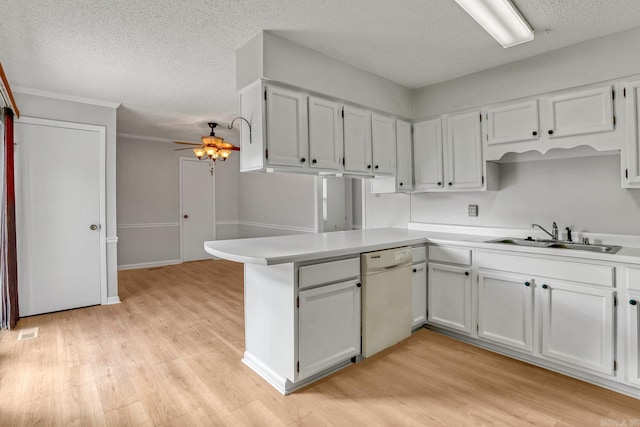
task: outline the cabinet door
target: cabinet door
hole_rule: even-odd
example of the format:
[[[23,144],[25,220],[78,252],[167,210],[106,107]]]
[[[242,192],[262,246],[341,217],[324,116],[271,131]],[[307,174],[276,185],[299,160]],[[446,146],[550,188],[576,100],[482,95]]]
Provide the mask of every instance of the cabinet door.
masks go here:
[[[468,334],[471,334],[471,285],[470,268],[445,265],[430,263],[428,269],[428,319],[430,323]]]
[[[373,171],[374,175],[394,175],[396,170],[396,143],[395,120],[389,117],[375,114],[371,115],[371,127]]]
[[[491,146],[539,139],[538,104],[537,100],[530,101],[496,107],[488,108],[485,113],[487,134],[487,145]]]
[[[533,352],[533,287],[530,279],[514,275],[499,273],[479,273],[478,300],[479,315],[478,324],[478,332],[481,339],[504,345],[528,352]]]
[[[416,123],[414,125],[414,158],[413,156],[415,181],[414,188],[417,191],[423,191],[433,189],[442,189],[444,181],[443,176],[443,147],[441,118],[439,118]]]
[[[370,174],[372,172],[371,133],[371,113],[360,109],[346,106],[343,108],[344,114],[344,170],[348,172],[365,173]]]
[[[272,166],[307,167],[308,163],[307,104],[306,95],[276,87],[268,86],[267,91],[266,109],[267,125],[267,164]]]
[[[542,355],[547,358],[558,360],[579,367],[607,374],[613,375],[614,322],[613,324],[614,307],[613,290],[593,288],[585,286],[545,281],[535,291],[540,293],[540,298],[542,309],[541,317],[542,331]]]
[[[317,373],[360,354],[360,304],[361,298],[358,280],[352,280],[299,292],[298,331],[299,348],[298,346],[299,366],[298,380]]]
[[[611,86],[580,91],[544,98],[546,114],[543,118],[543,130],[549,138],[556,138],[587,134],[610,131],[614,131],[613,114],[613,90]]]
[[[396,188],[401,191],[407,191],[413,188],[412,154],[411,124],[407,122],[396,120],[396,151],[397,155],[396,174]]]
[[[480,111],[445,116],[446,132],[445,146],[446,170],[446,188],[459,189],[479,188],[483,187],[482,173],[483,169],[482,165],[481,142]]]
[[[413,266],[412,292],[413,314],[412,328],[420,326],[426,322],[427,293],[426,295],[427,288],[426,263],[421,263]]]
[[[313,97],[308,97],[309,121],[309,147],[310,167],[327,170],[340,170],[342,167],[341,162],[343,147],[343,134],[341,112],[341,105],[327,100]]]
[[[628,312],[628,343],[628,381],[636,385],[640,385],[640,292],[629,292],[629,299],[625,302]]]
[[[626,154],[624,148],[620,154],[626,159],[626,166],[625,177],[630,187],[640,187],[640,94],[640,80],[629,82],[626,83],[627,130]]]

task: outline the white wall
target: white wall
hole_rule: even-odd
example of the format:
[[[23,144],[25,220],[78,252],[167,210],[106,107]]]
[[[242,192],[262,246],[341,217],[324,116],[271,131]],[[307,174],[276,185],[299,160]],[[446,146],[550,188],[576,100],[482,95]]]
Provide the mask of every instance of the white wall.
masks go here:
[[[317,193],[315,177],[311,175],[267,173],[241,173],[240,178],[238,207],[239,223],[239,237],[257,237],[308,232],[315,232],[317,223],[316,212],[317,207],[316,202]]]
[[[640,191],[620,189],[620,156],[597,156],[599,157],[558,160],[545,160],[500,165],[500,188],[498,192],[476,193],[427,193],[411,195],[410,221],[435,223],[528,228],[533,221],[549,226],[553,220],[563,227],[569,225],[576,230],[609,233],[640,234]],[[640,56],[633,54],[640,44],[640,27],[632,30],[593,40],[418,90],[415,99],[415,117],[420,119],[451,111],[625,76],[640,73]],[[467,204],[479,204],[479,215],[476,219],[467,216]],[[386,213],[391,217],[398,213],[390,210]]]
[[[439,114],[467,108],[561,89],[640,73],[640,56],[636,54],[640,41],[640,27],[631,30],[592,40],[487,70],[420,89],[415,92],[415,119],[422,119]]]
[[[15,96],[16,102],[23,116],[103,126],[106,128],[106,225],[107,247],[107,296],[112,300],[117,301],[118,294],[116,220],[116,109],[112,107],[101,106],[44,96],[23,93],[16,91]]]
[[[118,257],[118,266],[126,268],[175,262],[180,261],[180,218],[179,157],[192,157],[191,151],[174,151],[177,146],[167,142],[151,141],[118,136],[117,142],[118,150],[117,183],[119,252]],[[239,164],[237,155],[233,155],[225,162],[216,162],[214,167],[215,179],[216,239],[237,238],[238,202],[238,186]]]
[[[521,163],[500,164],[500,191],[459,193],[426,193],[413,195],[411,202],[411,219],[415,222],[523,228],[529,228],[531,223],[538,223],[547,228],[555,220],[562,231],[567,226],[576,231],[622,234],[640,234],[640,191],[620,189],[620,160],[618,155],[534,161]],[[468,217],[467,204],[479,205],[479,217]]]
[[[260,78],[264,78],[286,83],[391,114],[407,118],[413,117],[413,90],[399,84],[292,42],[267,32],[261,32],[236,51],[236,72],[237,88],[239,89]]]
[[[368,229],[388,227],[395,227],[406,228],[410,218],[411,196],[408,194],[399,193],[381,194],[371,194],[371,179],[362,180],[362,203],[364,206],[364,228]]]

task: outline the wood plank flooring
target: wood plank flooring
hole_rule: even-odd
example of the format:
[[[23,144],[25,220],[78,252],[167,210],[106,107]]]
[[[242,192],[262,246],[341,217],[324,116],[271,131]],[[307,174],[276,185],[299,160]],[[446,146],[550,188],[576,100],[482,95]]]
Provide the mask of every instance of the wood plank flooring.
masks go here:
[[[347,426],[506,425],[589,426],[640,425],[640,400],[638,400],[477,348],[424,329],[402,343],[285,398],[240,362],[243,351],[243,265],[225,261],[204,261],[153,269],[123,271],[119,273],[121,304],[73,310],[21,319],[16,330],[0,332],[0,426],[46,425],[167,426]],[[19,329],[40,326],[39,338],[16,342]]]

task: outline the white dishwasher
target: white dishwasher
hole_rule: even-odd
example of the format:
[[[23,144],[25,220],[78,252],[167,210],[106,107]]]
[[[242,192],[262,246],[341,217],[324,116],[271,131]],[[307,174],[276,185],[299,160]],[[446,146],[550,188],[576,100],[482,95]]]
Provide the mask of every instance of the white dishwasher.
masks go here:
[[[412,263],[413,257],[411,248],[407,247],[398,248],[361,254],[362,298],[362,355],[366,358],[410,336],[412,323]]]

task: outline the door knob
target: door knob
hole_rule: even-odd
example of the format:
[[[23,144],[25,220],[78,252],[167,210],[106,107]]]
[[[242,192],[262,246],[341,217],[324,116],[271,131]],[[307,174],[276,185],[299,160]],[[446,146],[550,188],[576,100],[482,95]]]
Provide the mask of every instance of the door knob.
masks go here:
[[[183,216],[184,219],[188,219],[189,217],[190,216],[186,214],[184,215]]]
[[[93,224],[91,225],[90,226],[90,230],[96,230],[98,229],[98,225],[94,224]]]

